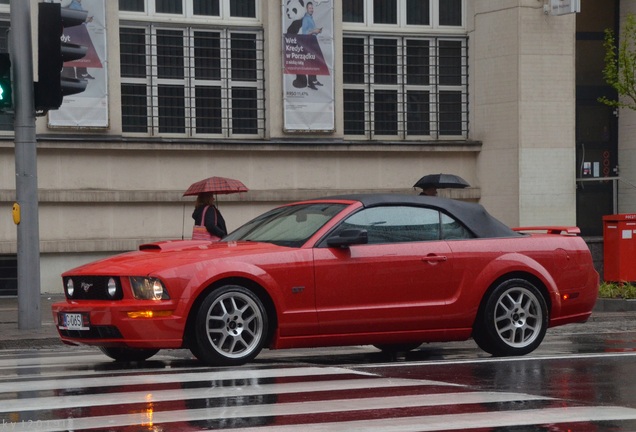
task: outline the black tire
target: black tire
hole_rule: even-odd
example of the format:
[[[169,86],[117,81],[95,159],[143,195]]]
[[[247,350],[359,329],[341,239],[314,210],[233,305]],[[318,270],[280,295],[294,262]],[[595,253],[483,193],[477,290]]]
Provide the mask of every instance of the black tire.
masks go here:
[[[107,356],[114,360],[123,362],[144,361],[153,356],[160,350],[156,349],[143,349],[120,347],[99,347],[100,350]]]
[[[252,292],[243,287],[235,285],[229,285],[217,289],[206,296],[197,312],[194,327],[194,339],[191,351],[198,359],[209,365],[231,366],[242,365],[254,359],[260,352],[267,338],[268,320],[267,313],[260,299]]]
[[[403,352],[408,352],[413,350],[419,347],[422,343],[398,343],[396,344],[374,344],[373,346],[380,350],[384,352],[390,353]]]
[[[527,354],[535,350],[541,343],[547,330],[549,318],[546,301],[540,291],[531,283],[523,279],[511,279],[503,282],[494,289],[484,301],[476,319],[473,331],[473,338],[481,349],[495,356],[518,356]]]

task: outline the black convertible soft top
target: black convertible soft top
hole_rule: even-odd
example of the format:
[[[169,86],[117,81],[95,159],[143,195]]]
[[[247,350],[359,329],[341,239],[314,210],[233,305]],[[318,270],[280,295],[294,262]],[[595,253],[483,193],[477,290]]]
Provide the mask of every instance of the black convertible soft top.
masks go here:
[[[320,199],[360,201],[364,207],[377,207],[387,205],[401,205],[425,207],[437,209],[451,216],[459,221],[479,238],[516,237],[524,235],[513,230],[491,215],[479,204],[438,197],[400,194],[351,194],[347,195],[331,196]]]

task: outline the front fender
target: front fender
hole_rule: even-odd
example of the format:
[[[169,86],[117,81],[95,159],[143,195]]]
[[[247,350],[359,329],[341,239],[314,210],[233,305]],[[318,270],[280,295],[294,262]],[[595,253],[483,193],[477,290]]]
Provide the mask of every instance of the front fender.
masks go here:
[[[194,300],[209,287],[215,283],[224,279],[237,278],[247,279],[264,288],[269,295],[277,311],[284,307],[281,289],[278,283],[271,275],[255,264],[226,260],[220,265],[216,262],[201,262],[164,272],[159,272],[150,276],[157,277],[165,281],[174,288],[179,298],[178,304],[181,310],[174,312],[184,316],[188,315]],[[187,279],[179,275],[189,275]]]

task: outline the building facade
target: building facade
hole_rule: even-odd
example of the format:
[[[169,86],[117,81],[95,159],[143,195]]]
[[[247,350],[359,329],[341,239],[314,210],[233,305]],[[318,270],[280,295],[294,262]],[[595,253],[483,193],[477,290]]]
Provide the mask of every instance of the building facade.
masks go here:
[[[60,272],[90,260],[137,248],[143,242],[187,238],[191,235],[193,199],[181,195],[191,183],[213,175],[241,179],[251,191],[217,198],[230,230],[278,204],[301,199],[350,192],[416,192],[412,186],[424,174],[443,172],[458,174],[472,185],[467,189],[443,190],[440,195],[479,202],[508,225],[576,225],[581,172],[577,147],[577,18],[601,0],[582,0],[581,14],[546,15],[547,0],[314,0],[315,26],[322,31],[311,37],[298,23],[307,12],[307,3],[296,0],[82,0],[92,20],[86,24],[96,52],[87,70],[77,66],[67,71],[89,80],[89,90],[37,120],[39,211],[42,292],[62,292]],[[11,290],[17,242],[10,209],[15,200],[15,151],[11,116],[3,115],[0,126],[0,215],[0,260],[5,293]],[[622,167],[636,166],[636,154],[628,136],[620,134],[618,156]],[[618,183],[619,211],[628,212],[636,206],[636,195]],[[9,1],[0,1],[0,24],[8,28]],[[630,113],[620,117],[621,132],[630,130],[635,120]],[[636,8],[636,1],[622,1],[620,14]],[[32,22],[36,22],[37,1],[31,0]],[[315,66],[318,74],[303,73]]]

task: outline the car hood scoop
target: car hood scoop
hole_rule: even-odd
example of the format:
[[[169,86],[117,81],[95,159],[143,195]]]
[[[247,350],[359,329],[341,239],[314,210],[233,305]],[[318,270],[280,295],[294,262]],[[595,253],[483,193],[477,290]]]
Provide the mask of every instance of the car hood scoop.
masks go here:
[[[206,240],[167,240],[169,241],[164,241],[142,244],[138,247],[140,251],[158,251],[156,252],[166,251],[185,250],[195,248],[199,249],[206,248],[216,245],[216,244]],[[225,243],[218,243],[219,246],[227,247]]]

